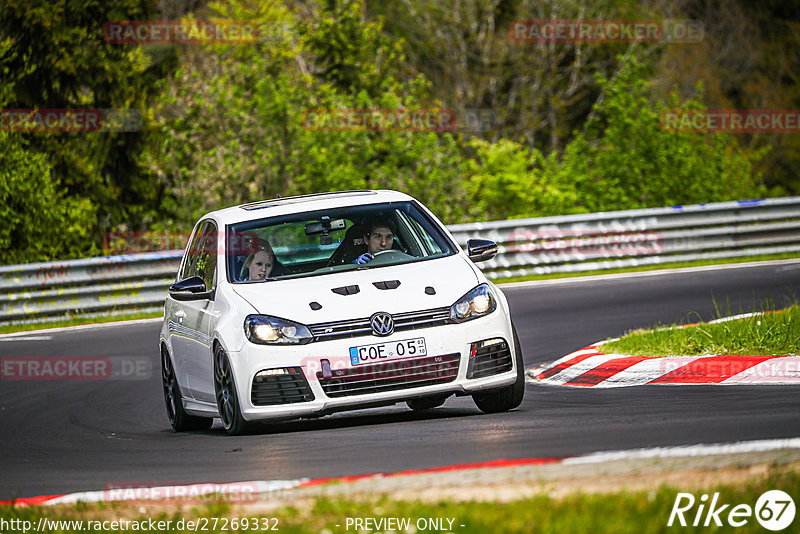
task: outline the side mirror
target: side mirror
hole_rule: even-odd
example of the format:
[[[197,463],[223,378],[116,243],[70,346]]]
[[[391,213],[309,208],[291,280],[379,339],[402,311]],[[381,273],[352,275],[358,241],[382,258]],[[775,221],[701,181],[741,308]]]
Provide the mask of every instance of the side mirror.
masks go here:
[[[469,258],[475,263],[483,261],[489,260],[495,257],[498,251],[498,247],[496,243],[490,240],[476,239],[471,239],[467,241],[468,254]]]
[[[199,300],[212,298],[213,291],[207,290],[204,280],[198,276],[191,277],[180,281],[170,286],[169,291],[170,296],[176,300],[181,301]]]

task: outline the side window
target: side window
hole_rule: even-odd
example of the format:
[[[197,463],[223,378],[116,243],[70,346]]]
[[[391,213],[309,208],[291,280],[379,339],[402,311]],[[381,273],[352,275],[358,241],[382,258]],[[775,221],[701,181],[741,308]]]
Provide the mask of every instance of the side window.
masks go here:
[[[202,243],[202,237],[205,230],[209,223],[208,222],[204,222],[197,226],[191,238],[189,247],[187,249],[186,255],[180,271],[179,273],[178,280],[184,280],[194,275],[195,267],[200,251],[200,247]]]
[[[207,288],[210,289],[214,287],[215,275],[217,259],[217,230],[215,225],[210,221],[206,221],[199,226],[193,236],[191,245],[179,277],[182,280],[194,276],[200,276],[205,282]]]
[[[217,238],[218,236],[216,227],[210,220],[206,225],[199,243],[199,250],[192,275],[199,276],[204,279],[207,289],[211,290],[214,286],[214,277],[216,269],[217,257]]]

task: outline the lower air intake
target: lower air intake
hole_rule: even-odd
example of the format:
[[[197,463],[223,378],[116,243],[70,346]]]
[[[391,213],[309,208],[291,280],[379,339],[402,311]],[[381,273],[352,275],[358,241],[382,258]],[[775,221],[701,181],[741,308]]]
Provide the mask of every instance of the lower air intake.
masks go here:
[[[470,356],[467,374],[467,379],[473,379],[482,378],[506,372],[512,370],[512,356],[507,342],[500,338],[496,338],[473,343],[470,345]]]
[[[290,368],[271,369],[264,370],[257,373],[253,380],[251,395],[251,401],[254,406],[268,406],[306,402],[314,400],[314,396],[300,367],[288,367]]]
[[[431,356],[409,360],[394,361],[377,364],[369,364],[348,369],[334,370],[330,378],[324,378],[322,372],[317,372],[317,379],[328,397],[339,397],[368,394],[440,384],[454,381],[458,373],[460,353],[437,356]]]

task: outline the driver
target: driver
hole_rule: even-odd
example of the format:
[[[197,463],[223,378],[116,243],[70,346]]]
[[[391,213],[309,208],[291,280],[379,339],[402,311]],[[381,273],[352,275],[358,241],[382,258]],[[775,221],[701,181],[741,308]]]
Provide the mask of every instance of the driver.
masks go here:
[[[377,253],[392,249],[394,241],[395,230],[395,226],[390,220],[383,218],[379,218],[371,221],[367,227],[367,231],[364,235],[364,241],[367,245],[368,251],[353,261],[358,264],[365,264],[372,260]]]

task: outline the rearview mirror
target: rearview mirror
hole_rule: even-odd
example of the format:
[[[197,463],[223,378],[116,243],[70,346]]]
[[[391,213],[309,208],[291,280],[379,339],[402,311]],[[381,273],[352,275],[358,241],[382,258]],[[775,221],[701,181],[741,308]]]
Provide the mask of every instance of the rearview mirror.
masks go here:
[[[337,219],[331,220],[328,216],[322,217],[320,222],[311,223],[305,224],[305,231],[306,235],[313,235],[321,233],[326,233],[332,231],[344,229],[346,226],[344,219]]]

